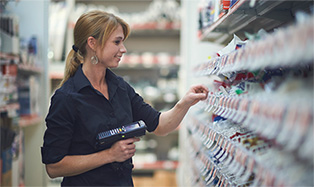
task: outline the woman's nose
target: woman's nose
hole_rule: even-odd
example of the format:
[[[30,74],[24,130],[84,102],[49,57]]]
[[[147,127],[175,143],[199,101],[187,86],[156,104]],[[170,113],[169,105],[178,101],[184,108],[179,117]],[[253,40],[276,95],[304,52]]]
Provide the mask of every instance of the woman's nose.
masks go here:
[[[127,52],[127,50],[124,44],[123,43],[120,49],[120,52],[125,53]]]

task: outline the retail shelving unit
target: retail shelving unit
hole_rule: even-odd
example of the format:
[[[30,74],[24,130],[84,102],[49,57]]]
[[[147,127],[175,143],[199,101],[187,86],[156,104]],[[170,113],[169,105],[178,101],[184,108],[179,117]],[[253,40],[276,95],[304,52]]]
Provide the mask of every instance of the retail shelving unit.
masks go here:
[[[0,111],[1,117],[0,121],[1,131],[1,157],[2,165],[1,169],[2,171],[1,184],[5,186],[10,185],[16,186],[19,185],[25,185],[25,169],[25,151],[27,152],[24,142],[24,134],[26,128],[40,124],[42,120],[38,113],[31,109],[34,105],[38,105],[38,98],[34,98],[33,94],[37,94],[33,91],[30,91],[32,85],[29,84],[30,77],[40,76],[42,70],[36,67],[28,65],[22,65],[18,55],[14,55],[6,53],[1,53],[1,69],[4,74],[0,75],[1,82],[3,85],[1,95],[2,103],[0,107]],[[18,84],[22,80],[28,84],[23,86],[23,95],[21,95],[21,85]],[[40,90],[36,90],[37,93]],[[33,83],[33,85],[37,83]]]
[[[35,80],[41,75],[42,71],[40,68],[30,65],[26,62],[22,62],[18,54],[6,53],[0,53],[1,59],[0,63],[1,67],[1,73],[0,77],[2,86],[1,91],[1,102],[0,109],[1,119],[0,121],[2,141],[2,147],[1,151],[2,165],[1,170],[3,171],[2,180],[2,185],[25,185],[24,170],[24,156],[25,152],[24,137],[24,129],[30,126],[37,125],[43,120],[39,115],[38,111],[34,110],[36,106],[38,108],[38,89],[33,90],[33,87],[39,87],[39,83]]]
[[[24,171],[25,165],[25,150],[27,153],[24,143],[24,132],[26,128],[40,124],[42,122],[42,118],[39,113],[38,109],[39,105],[38,89],[40,84],[38,80],[42,73],[42,69],[27,62],[22,62],[19,54],[7,53],[0,53],[1,59],[0,63],[2,72],[0,76],[2,86],[0,111],[1,117],[0,123],[1,129],[1,135],[2,147],[1,151],[2,165],[1,170],[3,171],[1,185],[25,185]]]
[[[235,34],[241,38],[245,38],[245,32],[252,33],[257,33],[261,28],[269,32],[276,28],[284,26],[290,23],[294,18],[296,11],[302,10],[309,11],[313,2],[308,0],[302,1],[291,1],[287,0],[271,1],[262,1],[238,0],[226,13],[221,16],[218,20],[211,24],[202,28],[200,40],[207,41],[211,41],[215,42],[226,43],[232,39],[232,34]]]
[[[265,21],[259,19],[260,17],[269,19],[270,14],[274,19],[277,13],[283,11],[294,16],[297,11],[308,11],[312,3],[308,1],[261,1],[238,0],[236,4],[223,16],[210,26],[204,29],[201,40],[213,40],[210,36],[213,31],[222,32],[227,35],[244,32],[250,30],[255,32],[263,27],[266,31],[272,32],[257,40],[250,41],[239,49],[212,59],[204,63],[194,66],[194,76],[196,80],[207,76],[206,82],[201,82],[209,87],[210,92],[207,99],[201,102],[190,111],[186,123],[186,127],[182,129],[185,141],[181,147],[186,155],[181,161],[182,170],[191,171],[187,175],[189,179],[184,181],[181,185],[202,186],[313,186],[313,86],[313,68],[314,56],[313,52],[314,30],[314,13],[305,13],[297,15],[298,19],[293,21],[289,18],[281,19]]]
[[[1,41],[0,64],[1,68],[0,79],[1,84],[0,93],[0,112],[1,116],[0,120],[1,132],[1,148],[7,148],[1,150],[2,165],[1,170],[1,186],[45,186],[46,177],[43,164],[41,163],[40,148],[44,131],[43,120],[43,115],[48,107],[47,80],[46,74],[47,64],[47,35],[48,30],[46,24],[48,19],[47,12],[48,2],[40,1],[14,2],[16,1],[2,1],[0,6],[1,18],[10,18],[17,19],[12,21],[7,25],[1,22]],[[12,25],[14,29],[9,29],[8,25]],[[37,11],[28,11],[32,9]]]

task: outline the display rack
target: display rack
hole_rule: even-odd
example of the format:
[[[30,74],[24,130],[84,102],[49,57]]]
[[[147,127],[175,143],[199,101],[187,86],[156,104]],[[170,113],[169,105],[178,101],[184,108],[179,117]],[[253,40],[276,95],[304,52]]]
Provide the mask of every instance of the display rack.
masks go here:
[[[190,168],[192,176],[188,178],[191,186],[313,186],[313,122],[313,68],[314,56],[313,51],[314,29],[314,15],[302,13],[295,23],[282,27],[258,40],[249,41],[241,48],[193,67],[195,79],[207,78],[205,83],[210,89],[207,99],[198,103],[188,114],[185,131],[186,143],[182,146],[188,155],[182,162],[183,168]],[[238,28],[230,28],[230,33],[247,31],[248,28],[261,23],[258,29],[265,27],[267,31],[287,23],[291,23],[291,19],[285,19],[279,24],[264,25],[255,13],[258,8],[258,15],[263,15],[262,13],[272,14],[281,10],[291,10],[290,6],[294,5],[293,14],[298,10],[308,9],[308,1],[297,2],[283,1],[239,1],[234,6],[230,8],[228,13],[206,29],[203,39],[207,40],[212,31],[226,32],[224,27],[234,20]],[[251,2],[255,3],[254,7],[248,8]],[[246,14],[252,10],[255,14]]]
[[[141,37],[145,36],[154,37],[179,37],[180,35],[180,28],[176,28],[177,26],[175,28],[161,29],[141,29],[137,28],[137,29],[132,28],[131,27],[132,31],[130,36],[133,37]]]
[[[42,119],[39,113],[39,100],[38,95],[39,89],[33,89],[39,87],[39,80],[42,74],[42,69],[37,61],[37,48],[36,37],[32,37],[28,42],[21,39],[21,35],[19,22],[20,18],[17,12],[7,12],[4,9],[1,17],[1,23],[0,32],[2,41],[0,56],[0,116],[1,138],[1,149],[0,180],[1,186],[24,186],[26,180],[25,176],[26,164],[24,160],[30,153],[34,159],[34,152],[29,153],[30,149],[25,143],[29,137],[26,133],[31,126],[31,128],[41,123]],[[4,8],[12,3],[5,4]],[[31,139],[36,135],[33,132]],[[36,165],[32,165],[33,170]],[[11,11],[13,9],[7,8]]]
[[[3,171],[1,184],[5,185],[24,185],[24,170],[23,172],[24,164],[24,134],[23,132],[25,128],[39,124],[42,120],[38,113],[24,113],[22,116],[21,112],[30,111],[31,105],[38,105],[38,98],[31,99],[35,93],[30,91],[29,85],[23,85],[23,89],[26,90],[26,95],[23,96],[23,102],[21,102],[19,81],[22,79],[27,82],[30,76],[40,76],[42,71],[41,68],[25,64],[22,64],[18,56],[1,52],[1,70],[3,74],[0,75],[1,82],[4,84],[1,91],[1,96],[2,102],[0,108],[1,120],[0,118],[1,135],[8,137],[14,132],[14,138],[11,146],[3,143],[3,147],[8,148],[4,150],[1,149],[1,159],[5,167],[1,167],[2,172]],[[3,138],[2,140],[9,144],[7,139]]]
[[[300,63],[307,63],[313,59],[313,54],[312,50],[313,45],[312,41],[314,40],[313,36],[314,28],[312,27],[313,19],[307,19],[307,20],[292,26],[286,28],[281,30],[278,30],[271,35],[267,36],[262,40],[254,41],[250,41],[246,46],[228,54],[215,58],[196,67],[195,71],[201,76],[210,75],[215,75],[243,70],[250,70],[252,71],[263,68],[274,68],[282,66],[289,66],[300,65]]]
[[[255,33],[262,29],[266,30],[267,32],[271,32],[275,28],[277,28],[289,24],[294,18],[295,13],[299,10],[309,11],[311,6],[313,5],[312,1],[298,1],[280,0],[276,1],[256,0],[238,0],[232,7],[215,22],[202,28],[200,40],[205,41],[211,41],[216,42],[225,43],[231,39],[233,33],[244,39],[245,37],[246,39],[245,32],[251,33]],[[225,35],[229,35],[224,40],[220,40],[217,34],[221,37]]]
[[[48,109],[47,69],[48,29],[48,1],[16,1],[2,1],[0,6],[1,16],[0,32],[1,36],[0,69],[0,107],[1,145],[2,171],[0,179],[2,186],[46,186],[46,181],[48,177],[41,162],[41,155],[38,149],[42,144],[44,128],[42,124],[43,120],[42,116]],[[36,106],[30,110],[31,106]]]

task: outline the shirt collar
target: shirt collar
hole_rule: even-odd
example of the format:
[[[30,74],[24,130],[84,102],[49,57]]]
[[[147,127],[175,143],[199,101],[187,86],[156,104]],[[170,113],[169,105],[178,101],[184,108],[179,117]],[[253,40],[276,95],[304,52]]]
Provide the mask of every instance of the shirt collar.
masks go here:
[[[82,88],[90,86],[91,88],[92,86],[90,82],[84,74],[82,69],[82,65],[84,64],[80,64],[76,72],[73,77],[74,81],[75,89],[77,92],[81,90]],[[107,69],[106,70],[106,78],[107,82],[110,87],[110,90],[115,91],[118,86],[122,88],[123,89],[119,83],[118,78],[118,76],[114,74],[111,70]],[[108,94],[112,94],[114,93],[110,93]]]
[[[106,79],[113,82],[115,85],[119,85],[118,76],[109,69],[107,67],[106,72]]]
[[[84,64],[80,64],[78,68],[73,77],[75,89],[77,92],[81,90],[83,88],[89,86],[91,86],[91,84],[87,78],[84,74],[82,69],[82,65]]]

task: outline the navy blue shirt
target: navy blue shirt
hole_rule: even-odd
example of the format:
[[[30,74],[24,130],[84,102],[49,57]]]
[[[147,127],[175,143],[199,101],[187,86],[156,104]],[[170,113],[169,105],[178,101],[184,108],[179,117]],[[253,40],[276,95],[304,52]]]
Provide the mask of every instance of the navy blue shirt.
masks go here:
[[[148,131],[151,132],[155,130],[159,122],[160,113],[144,102],[142,97],[138,95],[130,85],[121,78],[108,69],[106,71],[106,79],[108,86],[109,100],[104,97],[102,93],[93,88],[91,84],[84,74],[80,65],[74,76],[64,83],[64,85],[55,92],[51,99],[51,103],[48,114],[46,118],[46,124],[47,128],[44,137],[44,143],[41,149],[42,155],[42,162],[45,164],[55,163],[61,160],[68,155],[85,155],[97,152],[96,143],[96,135],[100,132],[119,127],[119,126],[128,124],[135,121],[142,120],[146,123]],[[132,158],[122,163],[107,164],[95,169],[79,175],[70,177],[64,177],[62,184],[64,186],[78,185],[81,186],[132,186],[133,184],[131,175],[132,171]]]

